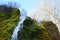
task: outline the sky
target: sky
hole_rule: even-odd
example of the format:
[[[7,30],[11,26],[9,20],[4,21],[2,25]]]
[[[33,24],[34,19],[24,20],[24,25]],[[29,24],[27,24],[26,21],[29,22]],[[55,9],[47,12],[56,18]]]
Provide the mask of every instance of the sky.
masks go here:
[[[5,4],[9,2],[16,2],[21,5],[22,10],[23,9],[28,13],[36,6],[39,4],[40,5],[43,1],[47,1],[45,0],[0,0],[0,4]],[[60,0],[52,0],[52,4],[50,3],[52,5],[55,7],[57,7],[55,12],[57,13],[60,14]],[[50,0],[48,0],[48,1],[49,1]],[[59,16],[60,16],[60,15],[59,15]]]
[[[28,13],[29,12],[32,10],[34,7],[37,6],[38,3],[40,5],[44,0],[0,0],[0,4],[5,4],[9,2],[17,2],[21,6],[22,9],[24,9]],[[52,5],[56,4],[55,5],[57,4],[60,5],[60,0],[53,0],[53,4]],[[46,0],[45,0],[46,1]],[[60,6],[59,7],[60,7]]]
[[[39,0],[38,1],[36,0],[0,0],[0,4],[5,4],[9,2],[18,2],[16,3],[20,4],[21,8],[27,11],[27,13],[32,10],[32,7],[33,9],[35,5],[36,6],[38,4]]]

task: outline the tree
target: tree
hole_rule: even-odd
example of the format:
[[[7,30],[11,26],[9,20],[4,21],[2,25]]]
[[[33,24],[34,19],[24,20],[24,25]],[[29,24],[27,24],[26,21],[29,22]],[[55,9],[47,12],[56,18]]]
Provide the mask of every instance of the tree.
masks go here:
[[[45,2],[46,10],[49,12],[48,15],[50,15],[51,18],[54,24],[55,23],[58,26],[58,29],[60,29],[59,25],[60,26],[60,17],[59,17],[59,14],[55,12],[57,11],[57,8],[59,9],[56,4],[56,7],[53,7],[53,9],[51,7],[49,7],[49,5],[48,5],[48,1]],[[58,12],[59,12],[59,11]],[[60,31],[60,30],[59,31]]]

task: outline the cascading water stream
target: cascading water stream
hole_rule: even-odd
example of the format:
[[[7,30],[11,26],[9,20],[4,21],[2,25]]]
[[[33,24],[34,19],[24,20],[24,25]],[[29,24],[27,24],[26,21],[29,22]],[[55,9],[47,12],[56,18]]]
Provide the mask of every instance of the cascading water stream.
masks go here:
[[[21,13],[20,12],[21,16],[19,18],[19,22],[17,26],[14,30],[12,35],[12,39],[10,40],[18,40],[18,37],[17,39],[18,35],[18,31],[21,30],[19,29],[23,27],[23,21],[25,20],[26,16],[24,12],[25,11],[22,11],[19,9]]]

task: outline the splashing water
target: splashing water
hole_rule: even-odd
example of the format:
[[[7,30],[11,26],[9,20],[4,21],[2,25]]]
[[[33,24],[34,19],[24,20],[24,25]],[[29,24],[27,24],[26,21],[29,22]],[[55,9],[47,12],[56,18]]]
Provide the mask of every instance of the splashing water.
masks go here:
[[[19,21],[18,25],[14,30],[12,35],[12,39],[10,40],[18,40],[17,35],[18,37],[18,31],[21,30],[19,29],[23,27],[23,21],[25,20],[26,16],[24,12],[25,11],[21,11],[20,15],[21,13],[21,15],[19,19]],[[20,8],[19,9],[20,11]]]

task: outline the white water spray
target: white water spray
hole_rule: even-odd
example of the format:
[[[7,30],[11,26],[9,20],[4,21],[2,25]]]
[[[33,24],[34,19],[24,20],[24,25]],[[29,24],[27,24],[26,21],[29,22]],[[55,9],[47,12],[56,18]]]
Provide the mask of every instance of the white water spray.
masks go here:
[[[18,35],[18,31],[21,30],[19,29],[23,27],[23,21],[25,20],[26,16],[24,12],[25,11],[21,11],[20,7],[19,9],[21,12],[20,14],[22,15],[20,16],[18,25],[14,30],[12,35],[12,39],[10,40],[18,40],[18,37],[17,39]]]

